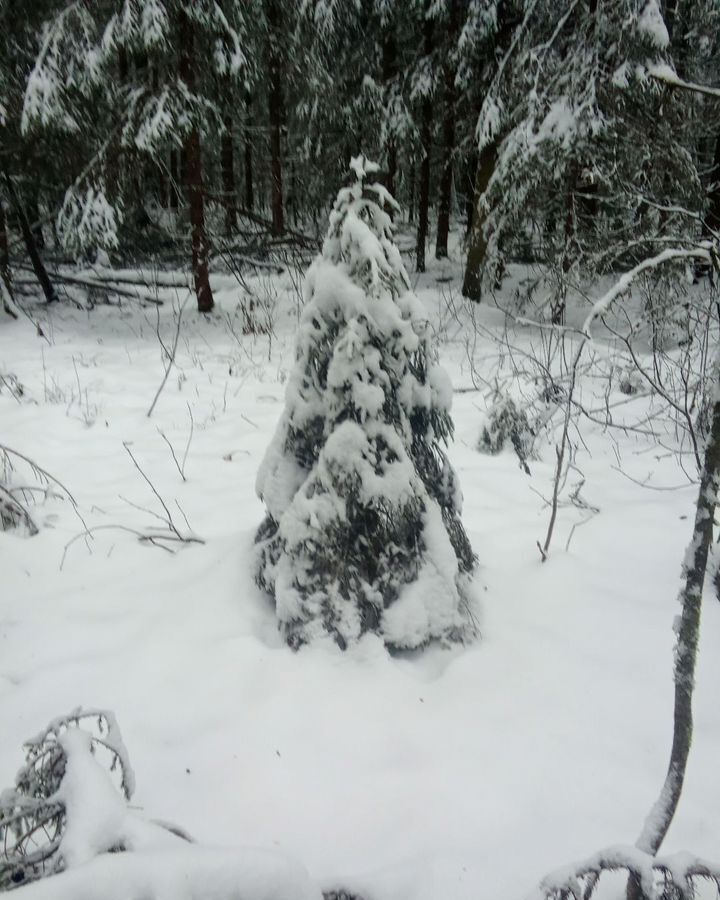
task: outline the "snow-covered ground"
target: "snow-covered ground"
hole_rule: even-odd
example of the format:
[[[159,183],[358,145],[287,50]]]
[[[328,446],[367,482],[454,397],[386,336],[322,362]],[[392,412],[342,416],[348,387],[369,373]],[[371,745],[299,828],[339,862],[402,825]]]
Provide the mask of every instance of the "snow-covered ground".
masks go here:
[[[446,296],[457,289],[457,268],[433,269],[417,286],[440,337],[439,352],[455,383],[456,438],[449,452],[463,485],[465,523],[479,560],[483,637],[471,646],[392,658],[371,638],[345,654],[326,645],[290,652],[278,637],[272,609],[252,581],[252,538],[264,511],[253,490],[256,470],[282,408],[284,381],[292,363],[298,301],[290,276],[249,282],[276,303],[273,338],[243,336],[239,294],[231,277],[215,278],[217,312],[206,319],[185,306],[175,364],[151,418],[146,415],[164,373],[159,335],[171,347],[182,295],[166,289],[160,312],[128,302],[86,313],[66,305],[34,311],[46,338],[26,320],[0,322],[0,374],[13,373],[25,388],[21,401],[0,390],[0,442],[29,456],[64,483],[78,504],[54,497],[33,508],[41,533],[31,538],[0,532],[0,787],[9,786],[22,759],[21,743],[53,717],[80,705],[114,709],[132,758],[138,785],[134,801],[147,815],[182,824],[203,846],[279,848],[302,862],[324,889],[342,883],[378,900],[460,900],[523,897],[547,870],[610,844],[634,842],[664,778],[671,736],[673,624],[682,558],[691,533],[694,492],[672,454],[646,438],[584,425],[576,461],[585,479],[582,496],[601,511],[569,535],[587,514],[571,504],[561,508],[549,560],[542,565],[535,541],[544,537],[549,512],[537,492],[549,497],[556,452],[546,441],[526,476],[511,450],[493,458],[475,450],[490,395],[470,373],[469,354],[480,376],[492,379],[501,350],[484,332],[475,341],[447,309]],[[720,718],[718,711],[720,605],[709,591],[704,607],[696,697],[696,730],[684,796],[663,850],[687,849],[711,859],[720,856]],[[204,539],[171,554],[115,527],[78,537],[87,526],[121,526],[148,533],[166,514],[128,450],[166,504],[180,532]],[[503,332],[499,311],[481,307],[477,314],[490,334]],[[528,326],[512,334],[520,347],[535,339]],[[183,481],[168,443],[181,463],[193,424]],[[588,399],[595,388],[590,378],[580,388]]]

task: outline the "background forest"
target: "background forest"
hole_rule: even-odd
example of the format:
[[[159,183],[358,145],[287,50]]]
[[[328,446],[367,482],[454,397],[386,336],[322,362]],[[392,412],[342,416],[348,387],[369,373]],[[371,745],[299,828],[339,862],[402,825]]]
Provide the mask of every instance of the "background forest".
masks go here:
[[[463,295],[479,301],[484,273],[497,283],[508,260],[544,263],[555,280],[551,316],[562,317],[563,292],[572,280],[626,267],[672,242],[709,237],[720,218],[718,104],[712,90],[718,71],[718,9],[713,0],[653,2],[495,2],[491,0],[320,0],[295,3],[131,0],[124,2],[3,4],[0,90],[4,272],[11,245],[21,267],[32,266],[49,300],[55,295],[48,269],[63,261],[94,258],[99,247],[112,253],[114,262],[156,260],[168,266],[191,260],[199,309],[213,307],[207,267],[295,243],[313,248],[324,231],[324,217],[354,154],[361,152],[382,164],[385,185],[403,208],[402,220],[415,240],[414,270],[424,272],[427,256],[447,257],[451,220],[467,236]],[[700,91],[681,89],[682,82],[698,83]]]

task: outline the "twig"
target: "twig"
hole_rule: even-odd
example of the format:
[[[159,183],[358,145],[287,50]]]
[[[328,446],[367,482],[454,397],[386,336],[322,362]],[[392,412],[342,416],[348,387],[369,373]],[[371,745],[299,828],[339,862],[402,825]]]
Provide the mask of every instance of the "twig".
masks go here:
[[[178,538],[182,539],[180,534],[172,519],[170,511],[162,497],[135,458],[127,442],[123,442],[123,446],[130,457],[134,465],[151,490],[158,500],[166,514],[168,526],[171,530]]]
[[[172,347],[165,370],[164,376],[147,413],[147,418],[151,417],[160,395],[166,384],[172,367],[174,365],[179,339],[183,311],[191,292],[188,292],[186,296],[179,308],[175,333]],[[161,338],[158,331],[158,335],[161,345],[165,349]]]

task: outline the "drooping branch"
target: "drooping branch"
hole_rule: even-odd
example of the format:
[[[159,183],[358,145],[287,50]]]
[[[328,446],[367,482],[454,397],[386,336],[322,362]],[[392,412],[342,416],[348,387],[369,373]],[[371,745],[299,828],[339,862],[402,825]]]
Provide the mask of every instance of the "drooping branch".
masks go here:
[[[720,98],[720,88],[701,84],[683,79],[669,66],[665,64],[657,64],[648,67],[647,71],[652,78],[669,86],[696,93],[698,93],[716,98]]]
[[[642,895],[649,900],[672,896],[688,900],[694,896],[697,883],[701,881],[710,881],[720,888],[720,865],[708,861],[687,853],[679,853],[663,857],[657,857],[633,847],[621,845],[605,849],[578,863],[563,867],[545,877],[527,900],[589,900],[603,872],[625,871],[642,886]]]

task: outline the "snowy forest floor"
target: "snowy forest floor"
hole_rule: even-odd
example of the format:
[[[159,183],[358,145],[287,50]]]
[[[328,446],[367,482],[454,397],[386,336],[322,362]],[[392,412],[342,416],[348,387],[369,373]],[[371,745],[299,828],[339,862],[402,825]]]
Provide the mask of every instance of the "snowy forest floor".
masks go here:
[[[84,541],[82,523],[68,500],[53,496],[32,508],[41,530],[35,538],[0,532],[0,787],[9,786],[22,759],[21,743],[54,716],[80,705],[114,709],[139,782],[134,802],[150,816],[179,823],[205,845],[278,847],[301,860],[324,888],[342,883],[375,900],[520,899],[546,871],[612,843],[633,843],[664,779],[671,737],[673,624],[682,558],[691,535],[695,492],[673,454],[648,437],[584,424],[575,460],[585,479],[581,496],[600,511],[571,533],[588,515],[573,505],[562,505],[549,559],[542,565],[535,541],[544,537],[553,475],[556,454],[552,440],[541,441],[527,476],[511,449],[492,457],[476,449],[491,390],[478,377],[492,383],[507,352],[493,338],[505,334],[502,313],[484,304],[474,311],[483,330],[475,337],[459,295],[459,263],[436,264],[418,285],[455,387],[456,438],[449,451],[464,490],[464,520],[479,561],[483,636],[472,646],[391,657],[371,638],[345,654],[325,645],[291,653],[277,635],[273,610],[252,581],[252,537],[264,510],[254,491],[255,473],[281,411],[299,307],[296,280],[286,275],[248,278],[248,284],[273,303],[273,337],[243,335],[238,286],[230,276],[214,276],[217,310],[208,318],[184,308],[173,370],[151,418],[146,415],[164,373],[159,335],[172,347],[182,293],[165,289],[159,310],[128,302],[84,312],[66,304],[31,308],[46,337],[41,339],[26,318],[0,326],[0,374],[16,376],[25,389],[20,400],[0,389],[0,441],[32,458],[68,486],[87,525],[152,530],[164,512],[124,447],[125,443],[170,510],[180,530],[203,538],[171,555],[116,528],[102,528]],[[717,860],[720,829],[719,603],[710,589],[705,599],[696,694],[696,732],[683,799],[663,850],[686,849]],[[532,327],[515,327],[511,341],[522,349],[540,340]],[[163,433],[181,461],[193,426],[183,482]],[[586,400],[597,390],[589,374],[578,386]],[[572,471],[564,498],[580,475]]]

